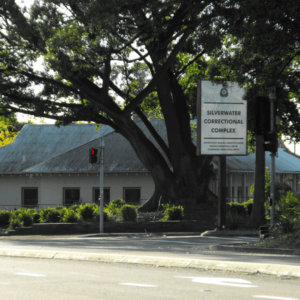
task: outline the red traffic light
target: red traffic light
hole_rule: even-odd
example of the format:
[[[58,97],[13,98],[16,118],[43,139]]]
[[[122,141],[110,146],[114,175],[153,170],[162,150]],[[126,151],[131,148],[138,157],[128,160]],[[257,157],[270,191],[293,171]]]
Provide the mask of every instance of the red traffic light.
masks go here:
[[[97,163],[98,158],[97,156],[98,150],[93,148],[89,149],[89,163],[93,164],[96,163]]]

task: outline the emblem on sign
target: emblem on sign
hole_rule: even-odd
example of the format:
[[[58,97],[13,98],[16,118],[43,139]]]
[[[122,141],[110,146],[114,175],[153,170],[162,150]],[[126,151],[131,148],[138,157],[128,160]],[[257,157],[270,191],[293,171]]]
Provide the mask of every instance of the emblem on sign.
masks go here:
[[[220,92],[220,96],[223,97],[228,97],[228,92],[227,88],[222,88]]]

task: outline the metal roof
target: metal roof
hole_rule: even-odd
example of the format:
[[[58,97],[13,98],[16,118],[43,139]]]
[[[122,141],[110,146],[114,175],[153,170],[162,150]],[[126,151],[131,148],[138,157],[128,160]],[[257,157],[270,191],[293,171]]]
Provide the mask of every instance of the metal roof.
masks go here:
[[[148,171],[143,165],[128,141],[120,134],[113,131],[112,127],[102,125],[97,133],[95,130],[95,124],[74,124],[58,127],[54,125],[25,125],[14,142],[6,146],[0,148],[0,173],[19,173],[24,172],[28,173],[93,172],[99,172],[99,164],[89,164],[88,149],[92,147],[100,148],[100,137],[103,136],[105,141],[105,162],[104,166],[105,172],[141,172]],[[227,172],[249,172],[251,173],[255,171],[255,156],[251,153],[246,156],[227,156],[226,163]],[[300,173],[300,159],[291,154],[279,149],[275,164],[277,173]],[[168,141],[165,124],[165,120],[159,120],[152,118],[151,123],[156,130],[168,145]],[[138,121],[137,124],[148,138],[152,141],[166,159],[166,157],[152,136],[146,128],[142,121]],[[266,151],[266,166],[270,167],[270,155]],[[217,167],[219,159],[215,156],[212,163]]]
[[[110,126],[104,125],[100,126],[99,132],[95,131],[95,124],[73,124],[58,127],[54,125],[42,124],[29,124],[24,126],[14,141],[7,145],[0,148],[0,173],[9,172],[9,173],[20,172],[26,169],[49,159],[88,142],[96,138],[113,131],[113,130]]]
[[[89,164],[89,150],[91,147],[98,148],[100,147],[100,137],[91,141],[48,160],[24,170],[24,172],[33,173],[80,172],[99,172],[99,164]],[[148,171],[138,158],[130,143],[120,134],[115,132],[111,132],[103,136],[105,145],[104,158],[104,168],[105,172],[144,172]],[[151,119],[151,123],[162,137],[165,141],[167,139],[164,120]],[[136,123],[142,130],[146,136],[150,139],[165,157],[160,148],[143,123],[140,121]]]
[[[250,153],[246,156],[226,156],[226,172],[243,172],[250,173],[255,172],[255,155],[252,153]],[[281,149],[278,149],[278,157],[275,157],[275,167],[276,173],[300,173],[300,159],[289,153]],[[271,162],[270,153],[266,151],[265,156],[265,163],[266,167],[270,170],[270,166]],[[218,157],[213,157],[213,163],[217,168],[218,164]]]

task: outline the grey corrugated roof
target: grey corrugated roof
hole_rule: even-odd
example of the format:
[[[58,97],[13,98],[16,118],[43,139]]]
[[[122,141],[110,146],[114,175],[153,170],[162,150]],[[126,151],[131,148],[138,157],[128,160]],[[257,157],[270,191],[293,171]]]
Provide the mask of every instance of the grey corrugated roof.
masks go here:
[[[99,172],[99,164],[89,164],[89,150],[91,147],[100,148],[100,137],[76,148],[41,163],[24,171],[29,173],[74,172]],[[113,132],[104,136],[105,146],[105,159],[104,168],[105,172],[139,172],[148,171],[141,162],[130,144],[122,135],[115,132]],[[166,140],[165,124],[163,120],[152,119],[151,122],[159,134]],[[140,121],[136,123],[143,131],[148,138],[160,149],[143,123]]]
[[[5,172],[22,172],[23,170],[49,159],[88,142],[96,138],[113,131],[112,127],[105,125],[101,126],[98,132],[95,129],[96,124],[71,124],[67,126],[62,126],[58,127],[54,125],[38,124],[40,125],[30,124],[24,126],[14,141],[10,144],[0,148],[0,173]]]
[[[250,155],[244,156],[227,156],[226,161],[226,172],[255,172],[255,157],[252,152],[248,154]],[[278,157],[279,158],[275,157],[275,169],[277,173],[300,173],[300,159],[281,149],[278,149]],[[266,151],[265,155],[266,165],[270,171],[270,166],[271,162],[270,153]],[[217,168],[218,164],[218,158],[214,156],[213,163]]]

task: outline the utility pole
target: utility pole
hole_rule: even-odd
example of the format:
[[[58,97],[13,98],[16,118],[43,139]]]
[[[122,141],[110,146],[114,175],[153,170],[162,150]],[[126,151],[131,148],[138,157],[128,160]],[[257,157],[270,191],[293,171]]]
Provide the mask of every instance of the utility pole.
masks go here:
[[[275,157],[276,153],[274,151],[270,153],[271,161],[271,171],[270,169],[271,185],[270,195],[271,205],[271,216],[270,225],[273,226],[275,222]],[[275,121],[275,108],[276,94],[276,90],[275,86],[274,86],[270,88],[269,100],[270,98],[270,128],[271,134],[275,134],[276,136]]]
[[[99,195],[100,205],[100,233],[103,233],[104,231],[104,220],[103,216],[104,200],[104,192],[103,194],[104,186],[104,139],[102,136],[101,140],[100,149],[100,191]]]

